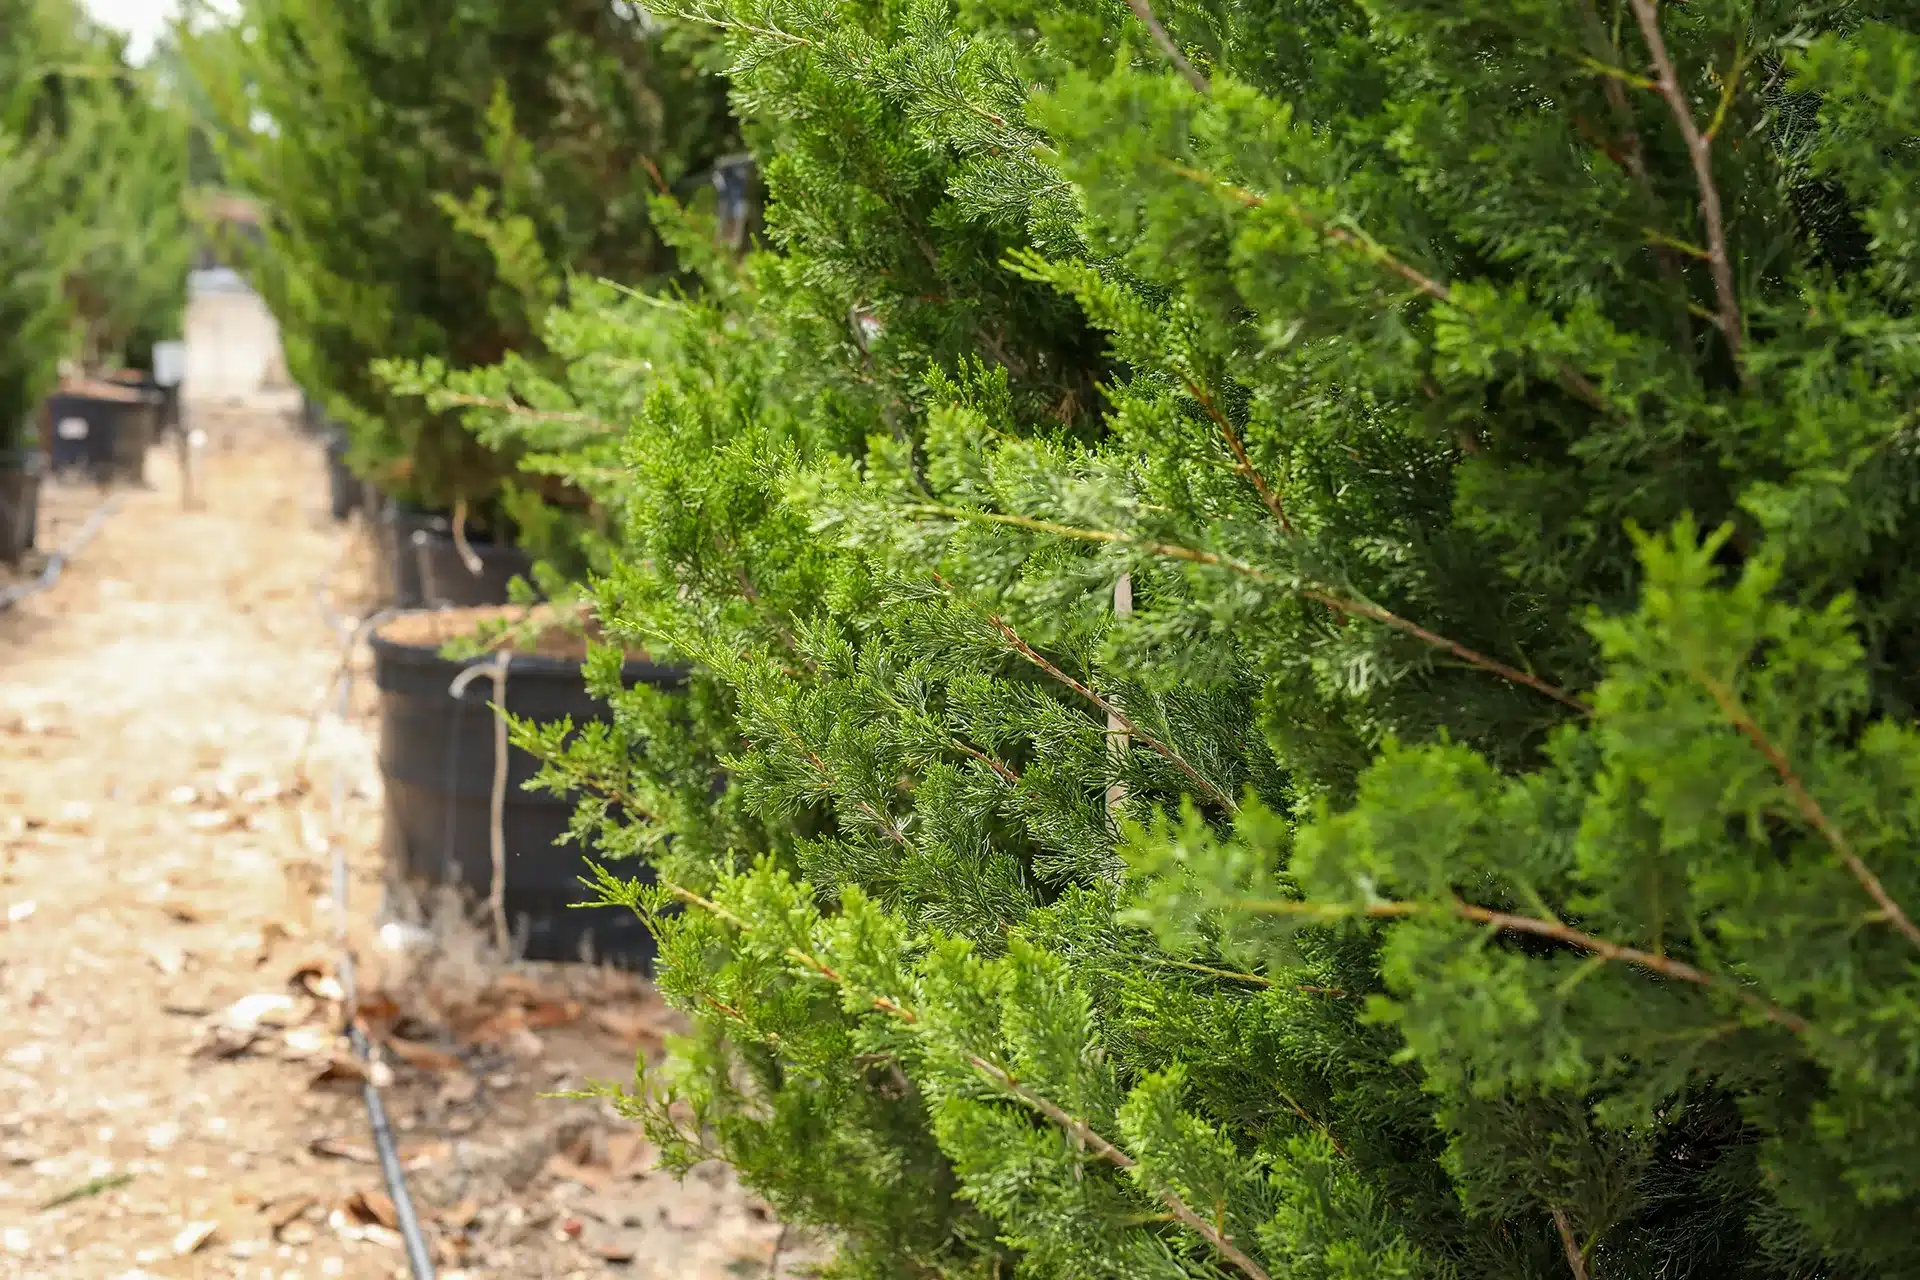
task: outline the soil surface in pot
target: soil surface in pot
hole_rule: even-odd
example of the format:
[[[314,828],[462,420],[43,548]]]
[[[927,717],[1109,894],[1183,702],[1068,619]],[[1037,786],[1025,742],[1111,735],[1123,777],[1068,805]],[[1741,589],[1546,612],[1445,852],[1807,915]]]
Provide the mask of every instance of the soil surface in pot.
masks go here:
[[[549,605],[526,606],[481,606],[438,610],[402,615],[378,627],[377,635],[391,643],[439,648],[453,641],[470,639],[499,627],[502,622],[512,623],[515,642],[511,647],[513,654],[572,662],[585,662],[590,638],[602,639],[597,627],[589,624],[584,635],[580,622]],[[630,660],[653,661],[644,650],[628,649],[625,656]]]

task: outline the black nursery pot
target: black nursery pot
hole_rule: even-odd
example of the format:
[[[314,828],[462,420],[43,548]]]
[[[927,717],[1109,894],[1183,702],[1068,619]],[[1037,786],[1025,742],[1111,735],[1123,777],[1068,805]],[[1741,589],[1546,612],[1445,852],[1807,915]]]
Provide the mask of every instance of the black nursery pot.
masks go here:
[[[47,401],[47,413],[52,427],[50,447],[51,465],[54,471],[84,470],[102,484],[118,480],[136,484],[145,482],[145,456],[158,421],[162,397],[156,392],[128,389],[124,398],[73,391],[58,392]]]
[[[44,460],[38,450],[23,449],[19,450],[0,450],[0,563],[16,563],[35,545],[39,488]]]
[[[331,515],[336,522],[343,522],[362,505],[365,490],[363,484],[348,467],[345,460],[349,444],[342,435],[335,433],[328,438],[326,450]]]
[[[467,607],[509,603],[509,585],[515,577],[530,577],[532,562],[528,554],[515,547],[484,540],[470,540],[468,546],[481,564],[478,575],[469,569],[450,533],[418,529],[412,536],[425,605]]]
[[[386,800],[384,844],[388,874],[414,888],[455,885],[475,903],[485,903],[492,876],[490,807],[494,768],[493,682],[490,673],[477,676],[457,701],[449,688],[466,665],[439,657],[437,643],[407,643],[376,633],[372,641],[375,681],[380,694],[380,757]],[[644,971],[654,958],[654,940],[637,916],[624,908],[575,908],[592,894],[584,885],[585,856],[577,844],[560,845],[574,807],[573,799],[522,790],[539,768],[531,756],[510,746],[503,820],[506,863],[504,902],[509,923],[529,959],[569,962],[588,959]],[[514,714],[545,722],[567,717],[576,725],[609,719],[608,709],[588,694],[578,663],[555,658],[514,655],[507,676],[506,707]],[[622,669],[625,682],[675,688],[685,679],[682,672],[642,660],[629,660]]]
[[[447,517],[388,500],[380,508],[381,547],[390,568],[393,607],[401,609],[417,609],[425,603],[419,556],[414,536],[418,532],[444,533],[451,527]]]

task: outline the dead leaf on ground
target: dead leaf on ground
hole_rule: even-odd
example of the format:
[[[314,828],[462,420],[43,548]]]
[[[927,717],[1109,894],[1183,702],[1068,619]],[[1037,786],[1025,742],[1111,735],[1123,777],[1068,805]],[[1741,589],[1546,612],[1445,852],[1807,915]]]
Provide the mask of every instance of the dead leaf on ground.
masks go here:
[[[218,1229],[218,1223],[211,1221],[190,1222],[176,1234],[172,1242],[172,1249],[175,1256],[184,1257],[197,1252],[209,1241]]]
[[[288,1226],[301,1218],[305,1212],[319,1201],[313,1195],[297,1194],[265,1207],[265,1211],[273,1236],[277,1239]]]
[[[468,1199],[440,1211],[438,1217],[440,1222],[455,1231],[464,1231],[477,1220],[480,1210],[478,1202]]]
[[[463,1070],[463,1063],[452,1055],[432,1046],[390,1035],[383,1043],[385,1048],[403,1063],[418,1070],[434,1073],[443,1073]]]
[[[564,1155],[556,1154],[549,1157],[544,1167],[549,1175],[559,1180],[575,1182],[597,1192],[605,1191],[612,1180],[607,1170],[588,1167]]]
[[[600,1008],[593,1011],[592,1020],[601,1029],[626,1044],[658,1044],[664,1040],[666,1031],[663,1025],[666,1010],[641,1006]]]
[[[526,1010],[524,1016],[525,1025],[531,1029],[544,1029],[568,1024],[576,1021],[584,1014],[583,1006],[577,1001],[565,1000],[554,1002],[543,1002],[531,1005]]]
[[[367,1067],[351,1054],[336,1053],[329,1060],[326,1066],[309,1080],[309,1089],[356,1090],[368,1079]]]
[[[377,1190],[362,1189],[354,1192],[346,1199],[343,1206],[350,1217],[362,1225],[379,1225],[392,1229],[397,1228],[398,1220],[394,1203],[385,1193]]]
[[[485,1019],[472,1028],[464,1038],[472,1043],[484,1045],[495,1044],[505,1040],[516,1032],[527,1029],[525,1013],[519,1006],[512,1006]]]
[[[318,1156],[341,1159],[356,1163],[372,1164],[377,1163],[377,1154],[371,1146],[339,1138],[321,1137],[309,1142],[309,1151]]]

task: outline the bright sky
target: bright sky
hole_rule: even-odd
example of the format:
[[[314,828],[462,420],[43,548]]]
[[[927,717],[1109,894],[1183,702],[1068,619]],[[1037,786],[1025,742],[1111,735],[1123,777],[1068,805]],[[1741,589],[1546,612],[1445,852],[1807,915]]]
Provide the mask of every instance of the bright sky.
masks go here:
[[[129,56],[135,62],[144,60],[158,35],[164,31],[167,24],[178,11],[178,0],[82,0],[85,7],[97,21],[126,32],[131,36]],[[216,10],[235,11],[235,0],[215,0],[211,7]]]
[[[154,40],[177,10],[176,0],[84,0],[85,6],[97,21],[128,32],[132,38],[128,55],[135,61],[144,60]]]

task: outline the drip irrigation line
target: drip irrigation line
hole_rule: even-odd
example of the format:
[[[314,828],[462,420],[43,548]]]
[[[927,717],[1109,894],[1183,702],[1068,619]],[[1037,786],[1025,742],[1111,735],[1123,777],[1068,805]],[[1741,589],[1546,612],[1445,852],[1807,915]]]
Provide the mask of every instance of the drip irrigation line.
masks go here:
[[[22,601],[49,589],[57,583],[67,563],[89,543],[112,514],[120,508],[123,498],[117,495],[106,500],[92,512],[68,545],[54,552],[37,578],[26,583],[13,585],[0,592],[0,612],[8,609]]]
[[[338,977],[345,997],[345,1017],[348,1040],[356,1059],[368,1068],[362,1091],[369,1127],[413,1280],[435,1280],[434,1264],[410,1193],[381,1094],[372,1074],[372,1046],[359,1024],[357,983],[348,933],[348,875],[342,830],[346,796],[345,769],[336,761],[330,773],[328,842],[331,865]],[[355,624],[337,613],[332,605],[326,574],[316,586],[316,596],[323,614],[342,641],[343,659],[334,677],[334,714],[343,725],[350,713],[353,684],[352,655],[370,632],[398,612],[390,609],[373,613]]]

